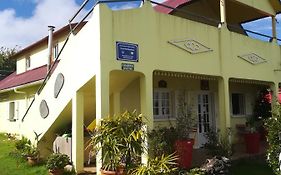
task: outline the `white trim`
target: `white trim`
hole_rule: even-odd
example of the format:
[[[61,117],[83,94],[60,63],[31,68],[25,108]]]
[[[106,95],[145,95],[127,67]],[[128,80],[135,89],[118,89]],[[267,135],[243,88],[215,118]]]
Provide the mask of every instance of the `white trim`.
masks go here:
[[[172,95],[173,91],[169,89],[165,88],[166,89],[162,88],[154,88],[153,91],[153,107],[152,105],[153,111],[153,117],[155,121],[168,120],[175,118],[175,116],[173,110],[173,105],[172,101],[173,101]],[[162,118],[160,114],[156,115],[154,113],[154,95],[155,93],[159,93],[159,92],[161,93],[165,92],[169,93],[169,115],[163,117]],[[159,105],[160,107],[160,104]]]
[[[0,93],[2,93],[10,91],[14,91],[15,87],[17,89],[25,88],[36,85],[41,84],[42,84],[43,80],[39,80],[34,82],[21,85],[12,87],[7,89],[1,90],[0,89]]]

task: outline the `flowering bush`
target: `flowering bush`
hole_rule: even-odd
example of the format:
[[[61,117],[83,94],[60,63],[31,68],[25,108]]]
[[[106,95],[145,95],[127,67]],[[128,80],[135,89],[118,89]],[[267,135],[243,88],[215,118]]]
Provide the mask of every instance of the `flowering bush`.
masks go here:
[[[268,139],[269,147],[267,151],[267,159],[270,166],[273,170],[276,175],[280,175],[281,174],[279,162],[279,155],[281,152],[281,105],[276,105],[273,110],[272,113],[272,117],[267,119],[265,124],[267,128],[268,132],[267,141]]]

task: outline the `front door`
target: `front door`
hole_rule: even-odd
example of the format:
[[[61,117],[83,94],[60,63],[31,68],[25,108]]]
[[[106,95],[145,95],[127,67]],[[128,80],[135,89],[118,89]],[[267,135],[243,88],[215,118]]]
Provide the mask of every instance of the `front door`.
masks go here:
[[[196,146],[200,147],[204,146],[204,145],[207,141],[206,137],[206,133],[209,132],[212,127],[212,122],[213,124],[212,117],[212,112],[211,97],[210,93],[206,92],[201,92],[203,93],[198,93],[197,98],[197,108],[198,126],[198,145]]]

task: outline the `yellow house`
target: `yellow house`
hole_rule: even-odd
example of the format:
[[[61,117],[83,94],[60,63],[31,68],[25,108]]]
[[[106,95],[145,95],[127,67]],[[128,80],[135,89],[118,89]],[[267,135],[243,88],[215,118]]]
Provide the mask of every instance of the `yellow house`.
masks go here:
[[[0,131],[22,134],[32,139],[34,131],[41,134],[39,145],[43,149],[51,148],[56,134],[67,128],[72,129],[72,160],[78,173],[83,171],[83,160],[84,138],[83,127],[89,125],[95,118],[98,123],[102,117],[119,113],[125,110],[136,110],[147,117],[149,129],[173,124],[177,115],[177,107],[181,97],[191,107],[198,119],[194,149],[201,147],[206,141],[204,134],[212,128],[219,130],[224,134],[231,131],[230,140],[236,142],[236,125],[245,123],[247,117],[253,115],[253,108],[258,92],[265,88],[273,91],[274,96],[278,96],[279,85],[281,81],[281,48],[278,43],[275,17],[281,10],[280,0],[266,0],[260,1],[244,0],[169,0],[161,4],[153,1],[145,1],[140,8],[116,11],[111,10],[102,1],[96,5],[89,20],[78,33],[59,35],[56,41],[61,49],[59,56],[59,63],[54,63],[56,69],[51,68],[46,79],[39,79],[34,82],[1,90],[0,117]],[[28,73],[28,69],[38,69],[48,61],[48,50],[53,50],[44,39],[44,42],[39,42],[19,52],[15,57],[17,61],[17,74],[23,74]],[[272,35],[262,37],[268,37],[268,41],[257,40],[249,37],[240,24],[269,16],[272,20]],[[101,166],[97,160],[97,169]],[[4,80],[0,82],[0,87]]]

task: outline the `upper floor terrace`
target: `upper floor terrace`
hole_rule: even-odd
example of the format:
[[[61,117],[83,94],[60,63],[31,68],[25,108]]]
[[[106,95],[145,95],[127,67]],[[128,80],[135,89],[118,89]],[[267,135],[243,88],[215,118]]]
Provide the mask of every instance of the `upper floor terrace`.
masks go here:
[[[281,2],[278,0],[266,0],[262,1],[246,0],[168,0],[161,3],[157,2],[157,0],[151,1],[151,3],[156,4],[154,8],[159,12],[173,15],[209,25],[217,27],[220,27],[225,24],[230,31],[238,33],[256,38],[261,39],[268,42],[277,41],[281,41],[278,37],[277,32],[277,14],[281,12]],[[249,30],[248,24],[252,24],[259,20],[262,20],[265,19],[262,24],[259,28]],[[258,30],[265,27],[265,26],[261,26],[266,24],[267,31],[265,32]]]
[[[140,51],[141,59],[135,65],[135,71],[144,72],[150,70],[160,70],[184,72],[217,76],[224,76],[229,78],[252,79],[262,81],[268,81],[277,82],[280,70],[280,63],[281,51],[280,47],[277,43],[276,16],[280,11],[280,5],[279,1],[254,1],[243,1],[227,0],[223,1],[213,0],[172,0],[162,3],[151,1],[146,2],[141,8],[128,10],[117,11],[113,11],[102,6],[100,10],[101,22],[101,48],[107,52],[102,52],[102,63],[106,64],[110,63],[109,67],[116,69],[120,69],[120,62],[117,61],[113,62],[113,58],[116,58],[116,47],[114,43],[118,41],[124,41],[136,43],[140,46]],[[270,16],[272,20],[271,23],[271,33],[259,34],[262,37],[267,37],[268,39],[264,41],[249,37],[248,32],[257,33],[243,29],[242,24],[248,21]],[[203,47],[207,48],[207,52],[201,52]],[[198,51],[203,54],[197,54],[194,50]]]

